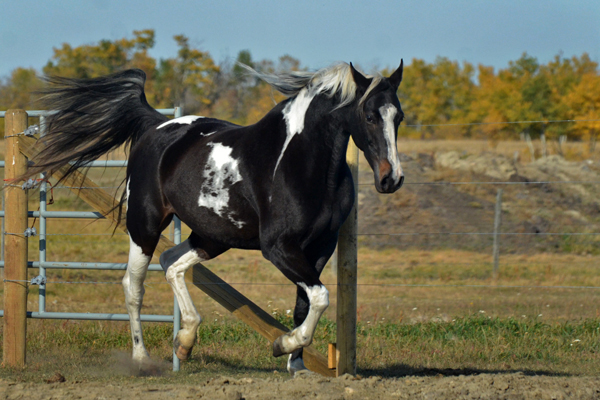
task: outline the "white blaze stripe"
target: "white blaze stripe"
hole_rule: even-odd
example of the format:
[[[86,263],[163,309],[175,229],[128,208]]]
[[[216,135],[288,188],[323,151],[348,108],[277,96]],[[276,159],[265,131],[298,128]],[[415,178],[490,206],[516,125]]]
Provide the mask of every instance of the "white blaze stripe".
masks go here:
[[[298,94],[295,99],[286,105],[283,111],[283,115],[286,122],[287,129],[286,132],[286,138],[274,170],[273,175],[274,176],[276,171],[285,151],[293,137],[303,131],[306,112],[316,93],[309,92],[305,87]]]
[[[196,120],[201,118],[205,118],[203,116],[199,116],[189,115],[190,116],[185,116],[169,120],[158,126],[156,129],[160,129],[171,124],[190,124]]]
[[[402,174],[402,170],[396,144],[396,133],[394,119],[398,111],[396,107],[391,104],[378,108],[384,124],[384,135],[388,149],[388,160],[391,164],[393,177],[395,182],[398,182]]]

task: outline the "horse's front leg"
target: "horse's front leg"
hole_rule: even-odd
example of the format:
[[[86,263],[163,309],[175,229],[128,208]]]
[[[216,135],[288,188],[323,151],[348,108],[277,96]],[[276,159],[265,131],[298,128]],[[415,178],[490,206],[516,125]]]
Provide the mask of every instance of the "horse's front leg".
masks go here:
[[[309,263],[299,246],[293,245],[290,240],[285,244],[280,242],[277,246],[273,246],[270,252],[266,254],[268,259],[276,265],[284,274],[289,279],[305,292],[308,300],[308,312],[303,322],[291,331],[277,338],[273,344],[273,355],[277,357],[290,353],[301,348],[309,346],[312,342],[317,324],[321,316],[329,304],[329,292],[319,280],[319,274],[314,266]]]
[[[329,294],[324,285],[320,284],[309,286],[303,282],[298,282],[298,286],[304,289],[309,300],[309,311],[303,323],[290,332],[279,337],[273,344],[273,355],[276,357],[290,353],[297,349],[309,346],[312,342],[318,321],[323,313],[327,308],[329,304]]]

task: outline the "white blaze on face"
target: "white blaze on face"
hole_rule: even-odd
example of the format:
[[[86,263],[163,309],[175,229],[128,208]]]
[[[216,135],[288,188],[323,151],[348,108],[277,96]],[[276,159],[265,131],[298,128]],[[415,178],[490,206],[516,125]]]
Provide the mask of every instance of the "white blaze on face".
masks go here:
[[[283,111],[284,120],[286,121],[286,138],[274,170],[273,175],[274,176],[276,171],[285,151],[293,137],[303,131],[306,112],[315,95],[314,93],[310,93],[305,87],[298,94],[295,99],[286,105]]]
[[[228,187],[242,180],[239,170],[238,161],[231,157],[232,148],[219,143],[207,143],[213,148],[210,154],[203,174],[204,178],[198,201],[198,205],[209,209],[219,216],[229,219],[233,224],[240,228],[245,224],[235,219],[232,212],[227,211],[230,197]]]
[[[388,160],[392,168],[392,175],[394,182],[398,182],[403,173],[402,170],[396,144],[396,131],[394,121],[396,115],[398,111],[394,105],[388,103],[388,105],[380,107],[379,110],[381,116],[384,124],[383,129],[388,151]]]
[[[170,120],[163,123],[156,128],[156,129],[160,129],[171,124],[191,124],[196,120],[201,118],[205,118],[202,116],[195,116],[191,115],[189,116],[185,116],[173,119]]]

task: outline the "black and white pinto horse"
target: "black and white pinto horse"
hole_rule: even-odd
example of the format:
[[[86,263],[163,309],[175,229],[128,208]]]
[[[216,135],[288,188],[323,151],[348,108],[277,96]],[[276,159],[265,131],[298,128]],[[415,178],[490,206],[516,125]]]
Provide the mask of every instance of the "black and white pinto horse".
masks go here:
[[[195,342],[201,318],[192,302],[183,275],[194,264],[211,259],[232,248],[257,249],[297,286],[297,298],[294,313],[294,329],[273,342],[273,356],[289,354],[288,369],[291,373],[304,368],[302,349],[310,344],[318,321],[329,304],[328,291],[318,278],[337,243],[339,229],[353,207],[355,187],[345,157],[350,136],[364,153],[374,173],[375,188],[382,193],[392,193],[401,187],[404,179],[397,150],[397,129],[404,116],[396,93],[402,78],[403,64],[388,78],[364,76],[350,64],[340,63],[314,73],[298,72],[270,75],[249,71],[289,97],[277,105],[256,124],[243,127],[225,121],[197,116],[187,116],[169,120],[148,105],[144,92],[145,74],[139,70],[128,70],[105,77],[83,80],[50,77],[44,93],[48,109],[60,110],[48,118],[44,146],[28,176],[44,171],[51,171],[70,163],[71,172],[103,154],[124,144],[131,146],[126,179],[126,224],[130,238],[129,261],[123,283],[133,342],[133,359],[141,366],[150,358],[144,345],[140,317],[146,272],[161,233],[176,215],[193,230],[187,240],[162,254],[160,262],[181,307],[182,327],[174,341],[177,358],[187,359]]]

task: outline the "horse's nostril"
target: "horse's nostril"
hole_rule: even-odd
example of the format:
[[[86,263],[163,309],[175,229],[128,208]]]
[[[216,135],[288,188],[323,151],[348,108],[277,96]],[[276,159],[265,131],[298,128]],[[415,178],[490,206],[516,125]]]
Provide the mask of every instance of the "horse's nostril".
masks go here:
[[[390,181],[390,178],[388,174],[381,179],[380,184],[383,189],[385,189],[387,188]]]
[[[399,184],[398,188],[402,187],[402,186],[404,182],[404,176],[403,174],[400,178]]]

